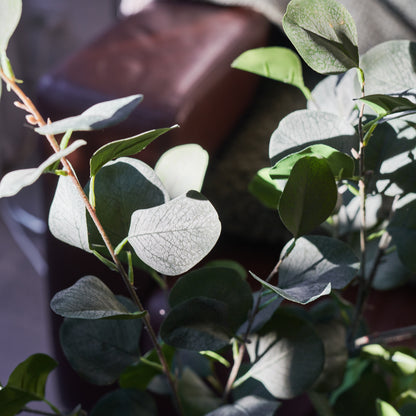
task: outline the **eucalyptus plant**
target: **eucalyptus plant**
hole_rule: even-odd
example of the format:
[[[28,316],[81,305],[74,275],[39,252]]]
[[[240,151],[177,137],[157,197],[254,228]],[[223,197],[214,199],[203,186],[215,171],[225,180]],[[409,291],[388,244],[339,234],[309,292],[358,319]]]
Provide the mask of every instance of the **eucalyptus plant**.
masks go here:
[[[262,290],[252,291],[246,271],[238,263],[221,260],[194,267],[211,251],[222,229],[214,206],[200,193],[209,155],[198,145],[177,146],[162,155],[154,170],[134,156],[160,136],[177,126],[154,130],[105,144],[90,157],[90,181],[83,187],[66,156],[86,145],[84,140],[71,140],[72,132],[102,129],[124,120],[142,100],[141,94],[96,104],[79,115],[47,124],[19,85],[7,57],[7,46],[21,15],[21,0],[3,0],[0,6],[0,75],[7,88],[19,97],[15,104],[27,113],[26,119],[52,148],[52,155],[37,167],[7,173],[0,182],[0,197],[12,196],[47,173],[59,176],[48,219],[49,229],[56,238],[96,256],[124,282],[127,296],[114,294],[98,276],[87,275],[53,297],[50,308],[64,319],[60,334],[62,348],[71,366],[85,379],[96,385],[114,385],[114,390],[101,398],[90,412],[91,416],[134,415],[158,415],[154,394],[165,396],[172,401],[172,412],[188,416],[274,415],[282,401],[307,393],[320,416],[341,416],[355,413],[381,416],[414,414],[416,405],[416,355],[413,350],[380,346],[399,334],[413,335],[416,327],[400,328],[377,336],[367,333],[362,319],[367,296],[374,287],[388,289],[408,281],[416,270],[416,193],[414,152],[416,140],[415,67],[416,45],[406,40],[380,44],[360,57],[355,23],[346,9],[334,0],[291,0],[283,20],[284,30],[298,52],[274,46],[247,51],[235,60],[232,66],[299,87],[307,99],[307,108],[290,114],[280,122],[269,143],[270,166],[259,171],[249,186],[250,191],[278,215],[293,237],[286,245],[269,276],[258,276],[255,270],[249,272],[250,279],[261,283]],[[45,354],[35,354],[17,366],[0,392],[0,416],[32,411],[30,401],[46,401],[54,414],[83,415],[82,403],[67,414],[45,399],[45,382],[57,363]],[[157,333],[135,287],[135,270],[147,271],[165,289],[168,276],[180,276],[169,292],[169,310]],[[327,76],[312,91],[304,84],[301,59],[314,70]],[[356,305],[344,301],[341,290],[355,283],[359,286]],[[142,352],[139,346],[143,327],[149,335],[154,348]],[[59,143],[55,136],[64,134]]]

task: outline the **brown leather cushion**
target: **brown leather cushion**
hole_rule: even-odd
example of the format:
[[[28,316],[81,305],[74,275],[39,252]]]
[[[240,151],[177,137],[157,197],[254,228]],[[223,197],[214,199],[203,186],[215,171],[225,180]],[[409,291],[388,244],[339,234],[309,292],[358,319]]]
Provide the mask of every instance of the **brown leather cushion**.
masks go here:
[[[188,2],[155,2],[136,15],[119,22],[94,42],[45,75],[40,82],[38,96],[39,105],[45,115],[54,120],[78,114],[93,104],[105,100],[137,93],[144,94],[144,100],[128,120],[115,128],[101,132],[77,134],[88,139],[89,149],[78,152],[77,165],[88,167],[88,158],[95,149],[110,139],[125,137],[155,128],[165,127],[178,123],[181,127],[155,141],[139,157],[152,165],[161,153],[176,144],[191,142],[198,142],[211,153],[215,151],[240,117],[253,94],[256,84],[256,76],[233,69],[229,65],[239,54],[248,49],[264,45],[267,40],[269,25],[263,16],[247,9],[222,7],[208,4]]]

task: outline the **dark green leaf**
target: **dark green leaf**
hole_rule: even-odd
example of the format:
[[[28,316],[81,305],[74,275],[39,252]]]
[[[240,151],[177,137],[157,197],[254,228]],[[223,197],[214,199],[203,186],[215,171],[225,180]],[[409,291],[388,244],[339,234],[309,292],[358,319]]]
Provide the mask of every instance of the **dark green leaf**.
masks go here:
[[[405,40],[394,40],[379,44],[371,49],[362,56],[361,62],[361,66],[365,74],[365,86],[366,94],[387,94],[403,92],[409,89],[415,88],[416,82],[415,60],[416,52],[416,43]]]
[[[416,199],[407,204],[396,210],[396,211],[387,229],[387,231],[391,234],[394,244],[396,245],[399,257],[403,264],[411,271],[416,271],[416,258],[415,254],[416,238]]]
[[[178,384],[179,396],[184,409],[184,414],[187,416],[202,416],[219,407],[223,403],[222,399],[217,396],[189,367],[186,367],[181,376]]]
[[[160,136],[174,128],[179,127],[176,125],[169,128],[164,128],[148,131],[132,137],[111,142],[101,147],[96,151],[95,151],[90,160],[90,175],[95,176],[100,168],[110,161],[117,158],[134,155],[145,149],[149,144]]]
[[[312,231],[330,216],[336,204],[338,193],[334,177],[328,164],[324,159],[306,156],[296,162],[293,167],[289,178],[279,202],[279,213],[283,223],[290,232],[297,238]]]
[[[169,302],[172,308],[192,298],[200,297],[212,299],[223,302],[228,306],[230,313],[227,321],[230,328],[235,331],[247,318],[248,313],[252,305],[252,295],[250,287],[246,281],[242,279],[239,273],[235,270],[231,268],[219,267],[209,267],[192,271],[180,278],[172,289],[169,298]]]
[[[0,198],[12,196],[16,194],[23,188],[33,184],[37,181],[48,167],[63,157],[65,157],[87,143],[83,140],[77,140],[65,149],[52,155],[40,165],[36,168],[33,168],[17,170],[7,173],[2,179],[0,183]]]
[[[153,349],[146,353],[140,361],[132,365],[124,370],[119,379],[119,385],[123,388],[132,388],[145,391],[152,379],[156,376],[163,373],[163,371],[155,349]],[[170,367],[175,350],[171,347],[165,344],[164,343],[161,347],[167,361]],[[150,363],[156,364],[152,366]]]
[[[354,176],[354,160],[348,155],[328,146],[319,144],[310,146],[298,152],[292,154],[285,157],[275,164],[273,168],[270,169],[269,174],[272,179],[283,179],[288,178],[295,163],[302,158],[306,156],[315,156],[319,158],[324,158],[327,162],[336,180],[348,179]]]
[[[203,149],[200,145],[191,143],[174,147],[165,152],[158,161],[155,166],[155,172],[161,180],[167,191],[172,199],[177,197],[191,190],[200,191],[202,187],[209,161],[209,155],[207,151]]]
[[[211,350],[215,351],[228,345],[232,334],[228,320],[232,312],[225,303],[214,299],[198,297],[182,302],[171,310],[162,324],[160,334],[164,342],[177,348],[180,348],[201,351]]]
[[[186,194],[157,207],[137,210],[132,214],[130,229],[128,233],[129,242],[135,251],[138,257],[148,265],[160,273],[168,275],[178,275],[187,271],[205,257],[213,247],[220,235],[221,227],[217,212],[208,200],[196,191],[191,191]]]
[[[314,235],[298,239],[294,248],[290,254],[282,263],[279,270],[279,286],[274,286],[260,279],[253,274],[252,275],[264,285],[286,299],[299,303],[305,304],[330,293],[332,289],[342,289],[357,275],[359,267],[358,259],[350,247],[342,241],[328,237]],[[282,251],[283,254],[294,241],[290,241]]]
[[[374,94],[372,95],[367,95],[360,100],[371,107],[378,115],[383,117],[389,114],[407,111],[416,111],[416,104],[415,104],[406,98],[398,96],[387,95],[383,94]]]
[[[257,172],[249,184],[248,188],[252,195],[253,195],[262,203],[267,207],[274,210],[277,208],[282,192],[279,188],[276,181],[272,179],[269,174],[271,168],[263,168]]]
[[[143,317],[146,313],[138,311],[134,312],[129,312],[125,306],[117,300],[116,296],[111,291],[100,279],[94,276],[85,276],[80,279],[72,286],[57,293],[51,301],[51,309],[59,315],[70,318],[85,319],[104,319],[108,318],[127,319],[135,319]]]
[[[90,416],[155,416],[158,414],[156,405],[153,398],[147,393],[132,389],[121,389],[114,391],[107,394],[100,399],[91,411]]]
[[[128,366],[139,360],[139,342],[142,324],[140,320],[91,320],[66,318],[61,327],[60,334],[61,345],[65,355],[74,370],[91,383],[101,385],[112,384]],[[119,297],[118,299],[128,310],[135,311],[135,306],[128,299]]]
[[[204,265],[205,268],[212,267],[216,268],[219,267],[230,269],[233,269],[233,271],[240,275],[241,279],[245,280],[246,278],[247,280],[247,272],[245,268],[239,263],[233,260],[219,259],[221,260],[214,260],[210,261]]]
[[[94,105],[86,110],[80,115],[67,118],[46,125],[35,129],[36,132],[43,135],[51,135],[64,133],[69,130],[78,131],[100,130],[117,124],[125,120],[142,100],[143,96],[139,94],[130,96],[103,102]]]
[[[22,0],[2,0],[0,3],[0,53],[5,52],[7,49],[9,41],[15,30],[20,20],[21,15],[22,11]]]
[[[357,33],[354,21],[352,17],[344,6],[335,0],[292,0],[288,5],[286,12],[283,18],[283,27],[286,34],[306,63],[315,71],[323,74],[340,73],[359,66],[359,61]]]
[[[152,169],[144,163],[136,159],[130,158],[120,158],[115,161],[109,162],[99,171],[95,179],[95,191],[96,213],[114,247],[127,237],[130,226],[130,218],[135,210],[142,210],[162,204],[168,201],[169,197],[160,180]],[[104,245],[103,241],[91,219],[88,216],[88,233],[89,243],[92,247]],[[107,249],[99,254],[108,255]],[[88,185],[86,191],[87,196],[90,190]]]
[[[346,154],[350,154],[351,148],[357,148],[358,140],[355,130],[351,124],[334,114],[311,110],[298,110],[290,114],[280,121],[278,128],[274,132],[271,137],[269,149],[269,155],[272,165],[284,157],[290,154],[301,150],[308,146],[316,144],[324,144],[330,146],[339,151]]]
[[[231,67],[254,73],[274,80],[283,82],[294,86],[300,89],[308,100],[310,97],[310,91],[305,85],[303,80],[302,67],[301,61],[296,53],[287,48],[281,47],[264,47],[246,51],[233,61]]]
[[[302,319],[292,312],[284,308],[280,308],[275,313],[272,319],[257,333],[250,337],[247,348],[252,366],[248,374],[262,383],[273,396],[283,399],[295,397],[311,387],[321,372],[324,364],[324,348],[322,342],[313,329],[312,325]]]
[[[39,401],[44,399],[46,382],[50,372],[57,367],[57,362],[50,357],[44,354],[34,354],[17,366],[11,374],[6,387],[0,389],[0,416],[12,416],[16,414],[30,401]]]
[[[252,395],[243,398],[237,401],[233,404],[221,406],[221,407],[206,415],[207,416],[273,416],[279,405],[278,401],[274,401],[266,400]]]

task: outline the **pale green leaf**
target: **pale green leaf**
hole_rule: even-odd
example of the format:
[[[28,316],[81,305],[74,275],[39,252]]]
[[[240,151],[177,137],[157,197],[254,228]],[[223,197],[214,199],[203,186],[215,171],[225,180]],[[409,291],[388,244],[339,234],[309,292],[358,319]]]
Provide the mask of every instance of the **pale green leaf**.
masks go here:
[[[86,110],[80,115],[67,118],[46,125],[35,129],[36,132],[43,135],[64,133],[69,130],[78,131],[100,130],[112,126],[125,120],[142,100],[143,96],[138,94],[113,100],[102,102],[94,105]]]
[[[220,234],[221,226],[217,213],[209,201],[197,192],[191,191],[162,205],[151,208],[138,210],[133,213],[128,237],[129,242],[135,251],[138,257],[148,265],[160,273],[168,275],[178,275],[187,271],[205,257],[214,246]]]
[[[46,169],[57,161],[73,152],[87,143],[83,140],[77,140],[65,149],[53,154],[39,166],[37,168],[23,169],[10,172],[3,177],[0,183],[0,197],[9,197],[18,193],[21,189],[30,185],[37,181]]]
[[[357,32],[353,18],[344,6],[335,0],[292,0],[289,4],[283,19],[283,27],[286,34],[301,56],[310,67],[321,74],[331,74],[344,72],[351,68],[358,67],[359,63]]]
[[[300,89],[307,99],[311,98],[309,89],[305,86],[303,78],[301,61],[296,53],[287,48],[281,47],[264,47],[246,51],[232,62],[232,67],[254,73],[274,80],[283,82],[294,86]]]
[[[241,398],[234,403],[222,406],[206,415],[207,416],[273,416],[280,404],[279,402],[275,401],[268,400],[252,395]]]
[[[376,404],[377,412],[377,416],[400,416],[400,413],[395,410],[394,407],[387,402],[380,399],[377,399]]]
[[[155,166],[155,170],[169,194],[170,198],[175,198],[191,190],[201,191],[206,171],[208,166],[209,156],[207,151],[197,144],[184,144],[170,149],[161,156]]]
[[[279,187],[276,180],[272,179],[269,174],[271,169],[267,167],[268,168],[263,168],[258,171],[251,181],[248,186],[250,193],[258,199],[262,204],[271,209],[276,210],[282,193],[282,191]]]
[[[9,41],[15,30],[20,20],[21,15],[22,11],[22,0],[1,0],[0,5],[0,52],[5,52],[7,49]]]

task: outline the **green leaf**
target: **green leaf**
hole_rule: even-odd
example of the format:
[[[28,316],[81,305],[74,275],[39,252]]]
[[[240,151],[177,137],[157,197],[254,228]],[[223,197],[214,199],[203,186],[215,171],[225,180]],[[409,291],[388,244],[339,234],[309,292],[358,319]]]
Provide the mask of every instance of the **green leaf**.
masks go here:
[[[290,114],[280,121],[278,128],[272,134],[269,147],[269,155],[272,165],[284,157],[290,154],[301,150],[308,146],[316,144],[324,144],[330,146],[343,153],[350,154],[351,148],[358,148],[358,139],[354,127],[344,119],[334,114],[311,110],[299,110]]]
[[[85,276],[78,280],[74,285],[55,294],[50,304],[52,310],[59,315],[70,318],[85,319],[105,319],[109,318],[124,319],[137,319],[142,317],[147,313],[138,311],[134,312],[129,312],[125,306],[117,300],[116,296],[111,291],[100,279],[94,276]]]
[[[16,194],[23,188],[33,184],[37,181],[48,167],[58,161],[62,158],[67,156],[87,143],[83,140],[77,140],[65,149],[53,154],[46,160],[36,168],[23,169],[10,172],[3,177],[0,183],[0,198],[12,196]]]
[[[329,217],[335,207],[338,193],[334,177],[328,164],[324,159],[319,159],[315,157],[306,156],[296,162],[294,166],[279,202],[279,213],[283,223],[290,232],[297,238],[312,231],[314,229]]]
[[[227,318],[227,324],[231,330],[235,331],[247,318],[248,313],[252,306],[253,301],[250,287],[246,280],[242,279],[240,274],[235,270],[231,268],[219,267],[207,267],[192,271],[181,277],[173,287],[169,296],[169,303],[172,308],[187,300],[198,297],[214,299],[225,303],[229,309],[229,315]]]
[[[324,362],[324,348],[322,342],[309,323],[287,309],[283,308],[277,310],[272,318],[258,333],[250,337],[247,348],[252,366],[249,373],[251,377],[261,382],[274,397],[285,399],[293,398],[305,391],[315,382],[322,370]]]
[[[231,67],[254,73],[274,80],[283,82],[294,86],[300,89],[307,99],[311,98],[309,89],[305,86],[303,78],[301,61],[296,53],[287,48],[281,47],[264,47],[246,51],[233,61]]]
[[[357,275],[359,267],[359,260],[347,244],[337,239],[323,236],[314,236],[303,237],[298,239],[294,248],[290,254],[282,263],[279,270],[278,287],[264,281],[253,274],[251,275],[268,288],[286,299],[298,303],[305,304],[330,293],[332,289],[343,289]],[[283,249],[281,253],[285,253],[288,247],[293,243],[293,239]]]
[[[248,396],[238,400],[232,404],[228,404],[220,407],[212,412],[209,413],[205,416],[273,416],[279,406],[279,402],[275,401],[267,400],[260,398],[256,396]]]
[[[214,246],[220,234],[221,226],[217,213],[209,201],[197,192],[191,191],[186,194],[157,207],[138,210],[132,214],[130,229],[128,235],[129,242],[135,251],[138,257],[148,265],[160,273],[171,276],[181,274],[187,271],[205,257]]]
[[[153,416],[157,415],[157,407],[152,396],[145,392],[132,389],[118,389],[107,394],[99,399],[99,400],[91,411],[90,416]]]
[[[399,412],[396,411],[393,406],[382,400],[378,399],[376,400],[377,416],[400,416]]]
[[[2,0],[0,3],[0,52],[5,52],[7,49],[9,41],[15,30],[20,20],[22,11],[22,0]]]
[[[100,168],[104,166],[108,162],[116,158],[135,155],[146,148],[150,143],[165,133],[177,127],[179,127],[176,125],[169,128],[164,128],[148,131],[135,136],[111,142],[106,144],[95,151],[90,160],[90,176],[95,176]]]
[[[171,148],[162,155],[155,166],[155,170],[169,194],[170,198],[175,198],[191,190],[201,191],[206,171],[208,166],[209,156],[207,151],[197,144],[190,143]]]
[[[96,104],[89,108],[79,115],[60,120],[35,129],[37,133],[44,135],[64,133],[69,130],[78,131],[83,131],[100,130],[117,124],[125,120],[142,100],[143,96],[139,94],[130,96],[103,102]]]
[[[0,389],[0,416],[12,416],[18,413],[29,401],[40,401],[44,399],[46,382],[50,372],[57,367],[57,362],[50,357],[44,354],[34,354],[17,366],[11,374],[6,387]]]
[[[354,161],[351,157],[328,146],[319,144],[310,146],[300,151],[287,156],[282,159],[278,162],[270,169],[269,174],[272,179],[283,179],[288,178],[295,163],[302,158],[306,156],[315,156],[319,158],[324,158],[327,162],[336,180],[348,179],[354,176]]]
[[[271,209],[276,210],[282,193],[276,181],[271,178],[269,174],[271,168],[262,168],[262,169],[258,171],[249,184],[248,189],[252,195],[256,197],[262,204]]]
[[[132,388],[145,391],[152,379],[156,376],[163,373],[163,367],[162,369],[156,350],[152,349],[141,358],[139,362],[135,363],[124,370],[119,379],[119,385],[123,388]],[[162,343],[161,347],[165,357],[170,367],[175,351],[172,347]],[[149,365],[153,363],[155,365]]]
[[[113,383],[128,366],[138,361],[140,357],[139,348],[139,341],[142,327],[141,320],[136,319],[130,320],[116,320],[112,319],[100,320],[72,319],[67,317],[60,328],[60,338],[62,349],[72,368],[89,382],[98,385],[108,385]],[[119,297],[117,298],[130,312],[135,312],[136,308],[128,298]]]
[[[391,221],[387,228],[387,230],[392,237],[393,241],[397,248],[398,254],[401,261],[409,270],[415,272],[416,270],[416,258],[414,249],[416,245],[416,200],[414,200],[396,210]]]
[[[108,163],[100,169],[95,179],[94,192],[95,190],[96,213],[114,248],[127,237],[130,226],[130,219],[135,210],[143,210],[163,204],[169,199],[168,195],[161,182],[153,170],[143,162],[136,159],[123,157]],[[108,254],[106,249],[101,251],[98,247],[104,245],[103,240],[89,216],[87,221],[89,244],[106,257]],[[127,244],[123,250],[132,250]],[[84,191],[89,194],[89,184]]]
[[[50,231],[54,237],[66,243],[91,253],[88,240],[87,219],[86,209],[84,202],[73,182],[69,176],[60,176],[58,182],[54,197],[50,207],[48,222]]]
[[[283,28],[286,34],[306,63],[315,71],[324,74],[331,74],[344,72],[351,68],[359,67],[359,61],[357,33],[354,21],[352,17],[344,6],[335,0],[292,0],[288,5],[286,12],[283,18]]]
[[[375,94],[371,95],[367,95],[364,97],[360,98],[360,100],[371,107],[378,115],[383,117],[389,114],[402,112],[407,111],[411,111],[416,112],[416,104],[404,97],[382,94]]]
[[[395,40],[379,44],[371,49],[362,56],[361,61],[361,66],[365,74],[366,81],[365,86],[366,94],[370,95],[377,94],[384,94],[399,93],[415,87],[416,83],[416,72],[414,66],[414,61],[416,53],[416,43],[405,40]]]
[[[228,321],[231,312],[225,302],[210,298],[195,297],[185,301],[172,308],[161,326],[160,335],[164,342],[177,348],[181,348],[198,351],[204,351],[209,350],[216,351],[228,345],[232,334]]]
[[[178,383],[179,396],[184,409],[184,414],[187,416],[203,416],[220,406],[224,402],[198,377],[199,376],[188,367],[186,367],[181,376]]]

